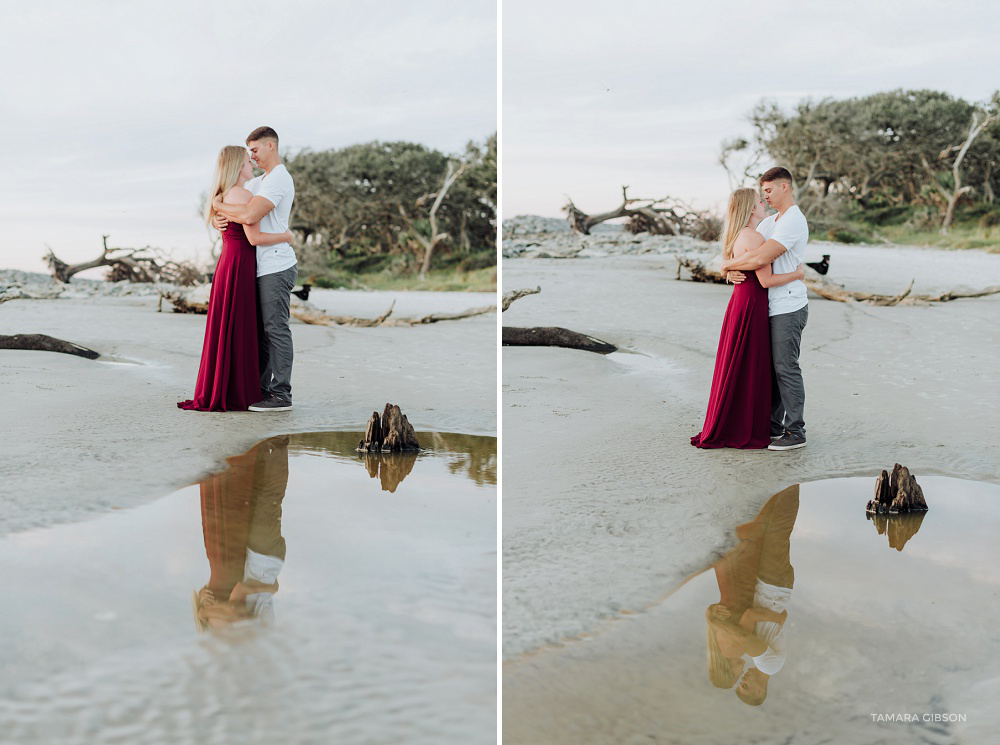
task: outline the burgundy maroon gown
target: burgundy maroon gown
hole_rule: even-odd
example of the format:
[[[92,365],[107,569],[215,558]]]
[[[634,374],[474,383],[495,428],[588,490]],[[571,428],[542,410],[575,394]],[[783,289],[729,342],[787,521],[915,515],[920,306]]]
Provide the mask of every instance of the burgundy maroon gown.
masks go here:
[[[247,239],[242,225],[231,221],[223,237],[223,248],[213,277],[202,353],[194,399],[177,403],[179,408],[203,411],[244,411],[262,398],[259,369],[256,303],[256,250]]]
[[[721,448],[758,449],[767,447],[770,441],[771,393],[771,360],[767,289],[761,286],[755,272],[747,272],[745,281],[735,286],[724,317],[705,422],[701,433],[691,438],[691,444],[701,448]]]

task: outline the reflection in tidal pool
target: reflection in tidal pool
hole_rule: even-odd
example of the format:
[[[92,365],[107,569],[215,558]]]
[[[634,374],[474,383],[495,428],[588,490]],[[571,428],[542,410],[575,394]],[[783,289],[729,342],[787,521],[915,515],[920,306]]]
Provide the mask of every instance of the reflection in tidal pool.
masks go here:
[[[1000,576],[1000,486],[933,476],[919,476],[930,508],[927,514],[870,521],[863,512],[875,479],[839,479],[796,486],[771,497],[755,520],[737,528],[733,549],[648,611],[613,623],[587,640],[507,663],[504,674],[504,739],[507,744],[639,742],[676,743],[875,743],[989,743],[1000,725],[1000,637],[996,623]]]
[[[417,456],[361,456],[353,451],[361,433],[309,433],[270,438],[231,460],[227,470],[142,508],[113,513],[89,522],[17,534],[0,541],[0,562],[5,574],[4,612],[0,616],[0,741],[15,743],[445,742],[486,743],[495,741],[496,438],[420,433],[425,449]]]

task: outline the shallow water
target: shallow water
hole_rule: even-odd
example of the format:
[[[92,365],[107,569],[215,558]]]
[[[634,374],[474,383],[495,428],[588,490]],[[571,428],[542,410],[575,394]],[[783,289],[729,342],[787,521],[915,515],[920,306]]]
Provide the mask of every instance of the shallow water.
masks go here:
[[[0,741],[5,743],[412,742],[493,743],[496,724],[496,439],[452,434],[417,433],[425,448],[418,456],[360,456],[353,452],[362,433],[304,433],[271,439],[232,460],[225,471],[149,505],[86,522],[12,535],[0,542],[0,562],[5,574],[4,612],[0,616]],[[208,585],[220,596],[195,618],[194,593]],[[238,579],[249,589],[249,599],[223,597]],[[278,576],[259,575],[260,585],[249,578],[263,561]],[[247,575],[246,557],[255,549],[258,557]]]
[[[695,576],[654,608],[612,623],[591,637],[506,664],[504,674],[504,739],[508,744],[541,742],[776,743],[797,742],[988,743],[1000,724],[996,702],[1000,689],[1000,638],[996,612],[1000,583],[1000,486],[917,474],[930,508],[922,518],[881,527],[865,517],[865,504],[873,493],[875,477],[830,480],[793,487],[799,493],[785,560],[794,573],[784,632],[786,652],[784,667],[770,677],[763,704],[750,707],[737,697],[735,688],[716,687],[709,681],[706,609],[728,596],[715,566]]]

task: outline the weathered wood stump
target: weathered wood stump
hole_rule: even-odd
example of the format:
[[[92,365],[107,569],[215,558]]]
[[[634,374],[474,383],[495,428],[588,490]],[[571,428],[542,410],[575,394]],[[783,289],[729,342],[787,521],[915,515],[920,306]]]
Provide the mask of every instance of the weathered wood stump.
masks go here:
[[[875,498],[869,501],[866,507],[866,513],[870,515],[893,515],[927,511],[928,507],[921,488],[907,468],[896,463],[890,475],[885,469],[876,481],[875,492]]]
[[[365,438],[358,444],[357,451],[367,453],[410,452],[418,451],[420,447],[415,435],[414,429],[398,406],[387,403],[381,417],[377,411],[373,413],[366,426]]]
[[[64,353],[91,359],[96,359],[101,356],[98,352],[82,346],[46,335],[40,334],[17,334],[13,335],[0,335],[0,349],[46,351]]]
[[[502,326],[502,346],[550,346],[561,347],[593,352],[600,354],[608,354],[617,351],[617,347],[607,342],[584,334],[559,327],[533,327],[529,328]]]

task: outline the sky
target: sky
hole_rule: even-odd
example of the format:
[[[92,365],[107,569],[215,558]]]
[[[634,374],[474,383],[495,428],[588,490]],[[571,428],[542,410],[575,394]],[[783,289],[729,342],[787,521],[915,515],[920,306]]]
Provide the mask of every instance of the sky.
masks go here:
[[[69,264],[99,257],[105,233],[110,246],[161,248],[174,258],[208,261],[212,238],[197,214],[202,195],[209,187],[217,155],[223,145],[240,144],[258,125],[272,126],[279,134],[281,151],[321,150],[377,140],[418,142],[448,153],[461,153],[469,140],[482,142],[497,129],[497,5],[490,0],[437,0],[433,3],[285,0],[281,2],[189,0],[153,1],[93,0],[86,2],[0,0],[0,95],[4,161],[0,228],[0,267],[48,272],[42,258],[48,247]]]
[[[586,213],[604,212],[620,205],[622,185],[629,185],[629,197],[676,197],[700,209],[724,207],[731,186],[718,158],[722,140],[752,134],[746,115],[761,99],[771,99],[787,110],[803,99],[848,98],[901,88],[938,90],[972,101],[987,100],[1000,86],[1000,5],[969,0],[819,0],[815,2],[703,0],[635,0],[624,5],[590,1],[504,0],[502,10],[502,215],[532,214],[559,216],[568,196]]]

